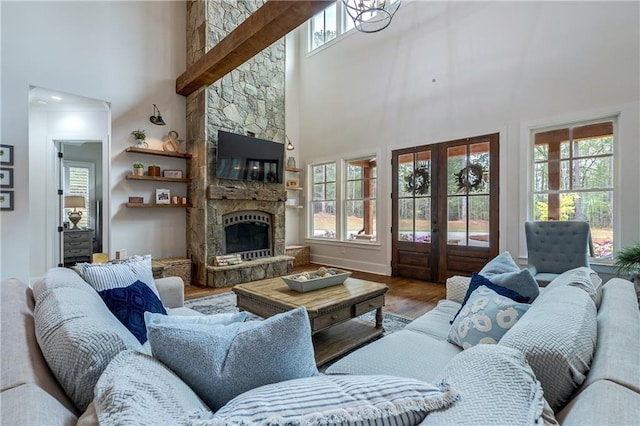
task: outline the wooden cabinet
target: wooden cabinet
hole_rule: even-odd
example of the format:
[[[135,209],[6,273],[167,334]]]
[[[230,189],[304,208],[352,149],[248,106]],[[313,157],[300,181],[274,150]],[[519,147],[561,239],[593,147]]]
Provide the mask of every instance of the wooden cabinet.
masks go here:
[[[286,167],[285,172],[287,173],[287,177],[285,180],[285,187],[287,191],[287,199],[286,208],[301,209],[303,208],[303,198],[302,200],[303,189],[300,178],[300,174],[303,170],[299,168],[292,168]]]
[[[184,153],[151,149],[133,146],[126,148],[126,152],[165,157],[179,158],[187,160],[187,169],[184,174],[184,176],[188,176],[188,169],[189,161],[192,157],[192,155],[188,153]],[[142,176],[131,174],[126,176],[126,180],[165,182],[182,183],[189,184],[192,180],[186,177],[181,178],[143,175]],[[189,204],[157,204],[153,201],[148,203],[125,203],[126,207],[133,208],[182,208],[189,207]]]
[[[66,230],[63,232],[64,238],[64,265],[79,263],[78,262],[92,262],[93,244],[93,230],[88,229],[86,230]]]

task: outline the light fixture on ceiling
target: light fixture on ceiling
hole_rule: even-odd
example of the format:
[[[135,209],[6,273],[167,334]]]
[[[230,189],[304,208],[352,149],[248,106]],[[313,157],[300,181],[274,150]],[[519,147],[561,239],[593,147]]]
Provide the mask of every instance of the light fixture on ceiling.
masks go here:
[[[357,30],[366,33],[372,33],[380,31],[389,26],[394,15],[400,6],[401,0],[342,0],[350,17],[351,17]]]
[[[150,117],[150,121],[154,124],[159,125],[166,125],[166,124],[163,119],[159,110],[156,105],[157,104],[153,104],[154,109],[154,113],[155,114]]]
[[[73,211],[68,212],[69,218],[73,225],[72,231],[79,229],[77,225],[82,217],[82,212],[77,210],[77,208],[85,209],[85,200],[84,196],[74,196],[70,195],[64,197],[64,208],[73,208]]]
[[[291,151],[295,149],[289,138],[285,134],[285,137],[288,143],[286,149],[287,151]]]

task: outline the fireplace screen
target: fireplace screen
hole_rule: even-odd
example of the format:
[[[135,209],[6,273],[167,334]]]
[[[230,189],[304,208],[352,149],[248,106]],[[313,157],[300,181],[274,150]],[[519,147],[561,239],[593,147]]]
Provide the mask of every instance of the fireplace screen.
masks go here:
[[[253,211],[246,211],[228,214],[223,216],[224,230],[224,246],[225,254],[240,254],[243,260],[249,260],[264,257],[272,257],[271,215],[263,212]]]

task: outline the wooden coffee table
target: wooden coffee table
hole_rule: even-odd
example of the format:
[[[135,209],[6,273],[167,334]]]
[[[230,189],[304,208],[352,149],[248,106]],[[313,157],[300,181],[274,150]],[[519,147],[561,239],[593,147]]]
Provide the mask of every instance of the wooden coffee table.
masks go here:
[[[384,330],[382,326],[382,307],[384,303],[384,295],[389,288],[384,284],[357,279],[349,278],[342,284],[304,293],[291,290],[280,277],[236,285],[232,288],[237,297],[237,305],[240,310],[245,310],[265,318],[302,306],[306,307],[310,319],[317,366],[321,365],[382,334]],[[375,323],[358,319],[356,317],[376,309]]]

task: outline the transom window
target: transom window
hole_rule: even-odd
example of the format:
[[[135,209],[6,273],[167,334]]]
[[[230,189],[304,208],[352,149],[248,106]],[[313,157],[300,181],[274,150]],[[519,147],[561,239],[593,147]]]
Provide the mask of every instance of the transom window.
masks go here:
[[[534,154],[533,159],[533,210],[532,215],[535,220],[582,220],[590,223],[595,258],[611,258],[613,253],[614,207],[614,123],[612,119],[594,123],[584,123],[573,126],[535,131],[533,135]]]

